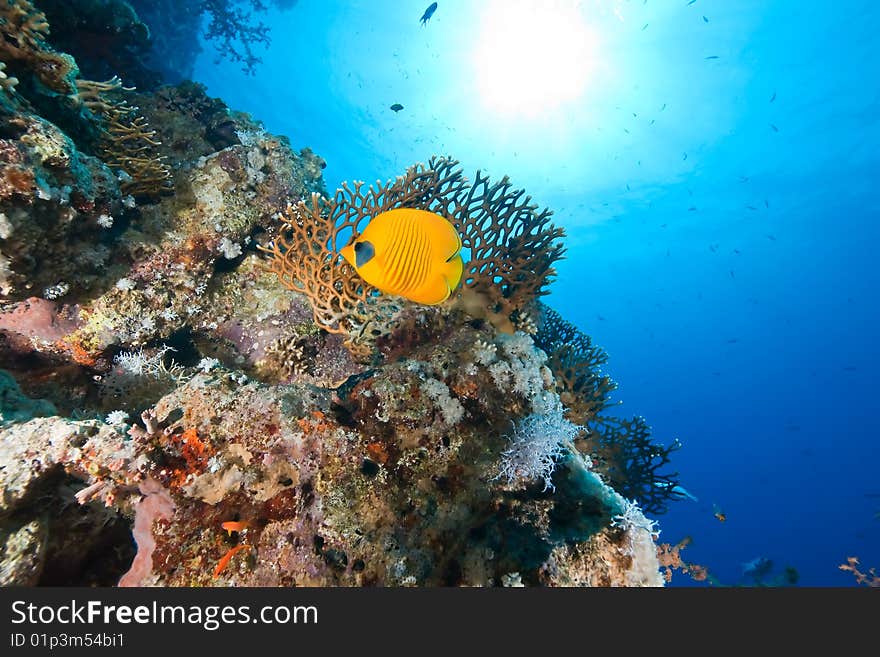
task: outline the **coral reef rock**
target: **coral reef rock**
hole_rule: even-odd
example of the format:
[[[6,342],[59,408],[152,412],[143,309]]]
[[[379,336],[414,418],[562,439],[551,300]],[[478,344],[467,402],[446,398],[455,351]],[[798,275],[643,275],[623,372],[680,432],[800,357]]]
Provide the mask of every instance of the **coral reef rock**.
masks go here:
[[[383,185],[346,184],[330,196],[321,177],[325,162],[309,148],[297,149],[190,82],[157,87],[142,59],[146,27],[126,2],[81,0],[77,29],[59,29],[53,43],[48,23],[70,14],[66,3],[46,2],[46,15],[28,0],[0,4],[0,294],[0,584],[216,586],[601,586],[662,585],[654,523],[641,512],[663,513],[676,479],[663,471],[671,450],[652,443],[646,423],[605,417],[614,383],[598,370],[606,356],[584,335],[538,302],[555,276],[553,265],[564,254],[563,230],[507,179],[466,178],[455,159],[436,156]],[[442,214],[457,228],[470,255],[461,287],[447,304],[429,308],[377,293],[338,254],[379,212],[398,207],[416,207]],[[115,25],[112,38],[91,45],[76,36]],[[134,39],[130,49],[105,58],[96,48]],[[141,92],[116,75],[148,81]],[[90,81],[63,48],[81,57]],[[238,61],[254,63],[248,49]]]
[[[557,442],[548,485],[539,473],[521,464],[511,477],[500,476],[510,452],[509,418],[528,413],[548,416],[541,429],[554,429],[552,418],[561,407],[542,353],[525,334],[498,335],[464,325],[438,343],[422,345],[406,358],[361,372],[333,390],[304,383],[270,385],[252,380],[218,365],[194,375],[162,398],[127,432],[98,421],[75,422],[57,417],[39,418],[11,425],[0,436],[0,461],[5,464],[1,512],[18,519],[6,542],[51,542],[51,531],[32,524],[27,501],[65,475],[80,489],[73,497],[85,503],[103,502],[150,531],[135,532],[139,551],[149,548],[148,567],[138,574],[136,583],[160,585],[661,585],[652,522],[600,480],[564,434]],[[35,566],[16,562],[5,570],[22,573],[18,581],[32,581]],[[485,363],[485,344],[494,344],[492,363]],[[161,495],[167,503],[146,505],[142,500]]]

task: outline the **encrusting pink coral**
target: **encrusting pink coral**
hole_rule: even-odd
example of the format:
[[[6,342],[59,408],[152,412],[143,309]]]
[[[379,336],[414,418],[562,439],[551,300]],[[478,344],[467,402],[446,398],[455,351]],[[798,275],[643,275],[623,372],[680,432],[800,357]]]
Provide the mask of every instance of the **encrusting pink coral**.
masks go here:
[[[156,542],[152,533],[153,521],[158,518],[170,518],[174,510],[175,506],[167,490],[152,478],[148,477],[138,486],[143,496],[136,506],[135,520],[132,532],[137,544],[137,553],[129,570],[123,575],[118,584],[121,587],[133,587],[140,586],[152,570],[152,556],[156,546]]]
[[[66,316],[55,302],[35,297],[31,297],[6,307],[0,314],[0,330],[20,336],[28,341],[32,338],[49,342],[59,340],[77,327],[75,319]]]

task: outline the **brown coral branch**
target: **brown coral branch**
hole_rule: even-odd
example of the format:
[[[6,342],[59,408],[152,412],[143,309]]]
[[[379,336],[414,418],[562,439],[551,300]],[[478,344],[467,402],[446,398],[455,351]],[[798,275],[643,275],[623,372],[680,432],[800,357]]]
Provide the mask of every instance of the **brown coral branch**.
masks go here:
[[[653,515],[665,513],[671,500],[677,499],[674,489],[678,482],[678,472],[659,472],[671,462],[671,454],[682,446],[678,439],[665,446],[654,442],[651,431],[644,418],[623,419],[597,415],[588,426],[588,430],[577,439],[576,445],[578,450],[589,455],[596,471],[602,474],[613,488],[626,498],[637,500],[644,511]]]
[[[98,98],[100,94],[105,92],[122,90],[127,91],[134,91],[136,87],[125,87],[118,76],[114,76],[107,81],[103,81],[80,80],[78,84],[78,88],[80,96],[87,97]]]
[[[2,89],[8,93],[11,92],[18,83],[18,79],[14,77],[10,77],[5,73],[6,65],[4,62],[0,61],[0,89]]]
[[[122,170],[129,177],[121,183],[122,193],[155,198],[173,190],[172,173],[166,162],[167,156],[159,155],[157,149],[163,145],[156,137],[157,132],[151,128],[146,118],[138,114],[138,108],[129,104],[126,99],[115,97],[122,92],[131,92],[134,88],[124,87],[120,79],[116,76],[104,82],[85,80],[79,80],[77,98],[80,103],[104,122],[104,138],[101,145],[101,155],[109,166]]]
[[[72,57],[55,51],[44,41],[49,33],[49,26],[44,13],[36,9],[30,0],[3,0],[0,4],[0,58],[8,64],[14,61],[21,68],[34,76],[41,84],[52,92],[67,96],[77,91],[73,81],[77,68]]]
[[[585,425],[592,421],[599,413],[611,406],[610,395],[617,387],[609,376],[602,374],[600,367],[607,362],[607,354],[593,343],[591,338],[564,319],[554,310],[543,304],[538,304],[540,323],[535,339],[536,345],[548,354],[548,366],[553,372],[560,390],[560,397],[566,408],[567,417],[576,424]]]
[[[562,258],[565,250],[560,240],[564,235],[564,230],[550,224],[551,211],[546,209],[538,212],[536,206],[523,190],[515,190],[506,175],[499,183],[490,184],[489,179],[478,170],[475,181],[457,202],[451,219],[462,236],[463,248],[470,252],[464,275],[464,285],[486,294],[493,304],[491,311],[508,315],[520,310],[546,292],[546,287],[556,274],[551,264]]]

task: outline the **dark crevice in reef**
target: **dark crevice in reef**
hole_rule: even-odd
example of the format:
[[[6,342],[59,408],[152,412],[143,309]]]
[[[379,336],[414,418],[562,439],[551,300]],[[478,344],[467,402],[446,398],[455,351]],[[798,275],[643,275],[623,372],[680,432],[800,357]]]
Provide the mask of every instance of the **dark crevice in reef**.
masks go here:
[[[135,554],[135,546],[131,533],[131,521],[116,510],[106,508],[102,502],[79,504],[74,496],[84,487],[81,481],[65,474],[59,466],[43,475],[39,484],[20,500],[15,510],[0,520],[0,544],[6,568],[19,574],[17,583],[39,586],[113,586],[130,566]]]

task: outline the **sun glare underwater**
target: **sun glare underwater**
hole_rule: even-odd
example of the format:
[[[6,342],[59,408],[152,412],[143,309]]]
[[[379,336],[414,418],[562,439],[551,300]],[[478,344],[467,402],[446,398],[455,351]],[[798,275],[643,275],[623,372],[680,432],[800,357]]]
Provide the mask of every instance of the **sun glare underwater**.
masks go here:
[[[495,585],[880,586],[880,492],[875,373],[880,367],[877,247],[880,242],[880,52],[880,4],[866,0],[485,0],[110,0],[9,0],[0,7],[0,353],[0,533],[5,584],[186,585]],[[62,555],[61,527],[81,546]],[[97,521],[77,524],[72,508]]]

